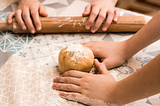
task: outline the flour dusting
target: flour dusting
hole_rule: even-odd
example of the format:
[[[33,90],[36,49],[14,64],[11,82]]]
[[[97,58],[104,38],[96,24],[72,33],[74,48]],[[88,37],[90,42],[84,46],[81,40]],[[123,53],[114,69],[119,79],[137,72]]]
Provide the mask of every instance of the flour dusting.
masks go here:
[[[63,92],[70,95],[65,96],[61,96],[62,98],[75,101],[85,104],[93,106],[121,106],[123,105],[118,105],[114,104],[106,103],[104,101],[97,99],[88,98],[88,97],[81,95],[82,96],[78,95],[80,96],[73,96],[70,94],[66,92]]]
[[[80,44],[72,44],[74,45],[69,45],[66,50],[62,51],[64,52],[68,52],[67,53],[68,56],[70,52],[72,54],[71,61],[76,61],[78,59],[88,58],[90,52],[91,54],[92,52],[92,51],[86,48],[85,48]]]

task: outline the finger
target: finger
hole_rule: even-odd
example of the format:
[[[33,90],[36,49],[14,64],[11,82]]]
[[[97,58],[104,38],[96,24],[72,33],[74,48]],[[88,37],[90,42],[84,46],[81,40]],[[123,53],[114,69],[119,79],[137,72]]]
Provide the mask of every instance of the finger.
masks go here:
[[[61,76],[64,77],[71,77],[82,78],[85,74],[89,74],[88,73],[74,70],[71,70],[66,72]]]
[[[91,31],[92,33],[96,32],[103,22],[106,17],[106,12],[103,8],[102,10],[100,10],[98,18],[96,21],[95,25],[92,27]]]
[[[54,83],[60,83],[73,84],[80,85],[80,79],[71,77],[58,77],[54,79],[53,78]]]
[[[106,21],[103,26],[102,30],[105,31],[107,30],[112,21],[114,13],[110,11],[108,11],[108,15]]]
[[[96,41],[91,41],[80,43],[83,45],[90,48],[94,46],[95,44],[96,46],[99,42],[103,42],[102,41],[98,41],[94,40]]]
[[[81,43],[83,45],[89,47],[93,46],[93,42],[95,41],[90,41]]]
[[[91,4],[90,4],[86,6],[85,9],[85,10],[82,15],[84,16],[88,16],[90,14],[91,10]]]
[[[30,15],[29,10],[30,9],[26,8],[24,9],[22,15],[23,13],[23,18],[25,22],[25,23],[32,34],[36,33],[35,32],[35,29],[32,22]]]
[[[113,18],[114,22],[118,22],[117,21],[120,15],[120,11],[119,10],[115,10],[114,13],[114,17]]]
[[[95,57],[97,57],[101,58],[101,53],[100,55],[99,48],[96,46],[94,46],[92,45],[96,45],[100,42],[98,41],[88,41],[90,42],[86,42],[80,43],[83,45],[89,48],[93,53]],[[102,40],[101,42],[103,42]]]
[[[96,58],[94,62],[96,63],[94,63],[95,65],[95,66],[100,73],[103,74],[107,75],[109,73],[104,64],[99,62]]]
[[[101,61],[103,62],[101,63],[105,64],[106,68],[108,69],[116,67],[122,65],[124,62],[123,61],[121,62],[114,61],[117,59],[111,58],[107,58]]]
[[[34,7],[30,8],[31,15],[35,26],[37,30],[41,30],[41,25],[39,17],[38,8],[37,7]]]
[[[92,9],[92,10],[88,20],[86,24],[86,29],[90,29],[92,25],[93,25],[96,18],[99,12],[99,8],[95,7]]]
[[[15,12],[15,16],[16,20],[20,27],[24,30],[26,30],[26,26],[22,18],[22,10],[18,9],[20,10],[18,10]]]
[[[40,5],[39,12],[40,15],[46,17],[48,16],[48,13],[46,13],[46,10],[44,6],[42,5]]]
[[[80,92],[80,87],[76,85],[72,84],[64,84],[58,83],[54,83],[53,85],[53,89],[59,90],[72,92],[76,92],[80,93],[81,91]]]
[[[70,92],[72,93],[64,92],[60,92],[60,94],[59,95],[63,98],[69,100],[76,101],[84,104],[91,105],[95,105],[95,99],[90,99],[87,97],[79,93],[74,93]],[[97,104],[97,106],[98,106],[98,105]]]
[[[15,12],[11,12],[11,14],[10,12],[7,18],[8,22],[8,24],[10,24],[12,23],[12,19],[15,15]]]

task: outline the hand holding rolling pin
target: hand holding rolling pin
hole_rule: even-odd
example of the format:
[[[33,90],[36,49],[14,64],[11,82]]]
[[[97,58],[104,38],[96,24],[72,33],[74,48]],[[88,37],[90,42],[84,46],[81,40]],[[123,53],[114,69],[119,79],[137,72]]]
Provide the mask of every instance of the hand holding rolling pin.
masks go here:
[[[88,16],[89,14],[89,18],[86,24],[86,29],[89,29],[87,30],[91,29],[91,32],[94,33],[97,31],[105,19],[106,17],[106,22],[104,24],[102,28],[103,31],[106,31],[111,23],[112,21],[112,20],[116,22],[119,16],[119,10],[114,10],[115,5],[117,2],[117,0],[92,0],[92,3],[86,6],[85,10],[82,15],[84,16]]]
[[[49,15],[47,14],[44,6],[37,0],[18,0],[19,4],[19,5],[16,11],[9,14],[8,19],[8,23],[11,24],[12,22],[12,18],[15,17],[17,22],[18,22],[19,26],[24,30],[25,30],[28,28],[32,34],[36,32],[37,29],[37,31],[41,30],[42,27],[41,24],[39,17],[39,15],[45,17]],[[107,15],[107,17],[106,21],[102,28],[103,31],[106,31],[113,19],[116,22],[119,16],[119,11],[117,10],[114,11],[114,7],[117,1],[118,0],[98,0],[93,2],[87,6],[86,7],[82,15],[84,16],[88,16],[89,14],[89,18],[86,24],[86,29],[90,29],[91,27],[91,32],[93,33],[97,31],[100,27],[102,24]],[[32,21],[33,19],[33,23]]]
[[[27,28],[29,29],[31,33],[35,33],[37,29],[38,30],[41,30],[41,25],[39,17],[40,16],[38,15],[43,16],[45,17],[49,15],[46,12],[45,7],[38,1],[40,0],[18,0],[19,5],[16,11],[9,14],[8,17],[8,23],[11,24],[12,22],[12,18],[15,17],[17,22],[18,22],[19,26],[24,30],[28,29]],[[32,21],[33,18],[33,23]]]

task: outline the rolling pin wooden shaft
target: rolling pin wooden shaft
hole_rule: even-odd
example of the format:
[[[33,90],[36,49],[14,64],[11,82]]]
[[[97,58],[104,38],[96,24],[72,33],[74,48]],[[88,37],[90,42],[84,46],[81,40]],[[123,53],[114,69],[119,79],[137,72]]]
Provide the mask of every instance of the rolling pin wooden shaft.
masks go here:
[[[87,30],[85,27],[86,23],[88,19],[88,17],[40,17],[40,20],[42,25],[42,29],[40,31],[36,31],[36,33],[67,33],[84,32],[90,32],[90,30]],[[117,22],[112,22],[107,31],[104,32],[134,32],[135,32],[142,28],[145,24],[145,20],[143,16],[120,16]],[[7,25],[7,21],[0,21],[0,30],[10,30],[14,32],[15,33],[30,33],[30,31],[28,30],[22,30],[19,26],[15,19],[13,19],[13,23],[9,25],[8,23]],[[102,29],[103,23],[100,28],[96,31],[99,32],[103,32]],[[105,22],[104,20],[103,24]]]

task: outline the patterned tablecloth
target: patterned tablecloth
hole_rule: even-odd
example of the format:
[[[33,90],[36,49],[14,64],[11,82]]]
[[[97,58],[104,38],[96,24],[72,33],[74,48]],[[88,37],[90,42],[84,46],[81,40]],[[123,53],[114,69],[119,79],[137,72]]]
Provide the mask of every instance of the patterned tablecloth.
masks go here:
[[[58,61],[58,54],[61,49],[67,45],[71,44],[84,42],[92,40],[117,41],[122,41],[127,39],[131,37],[134,33],[99,33],[93,34],[89,33],[59,34],[15,34],[9,31],[1,31],[0,34],[0,70],[0,106],[65,106],[74,106],[83,105],[78,103],[70,101],[60,98],[57,91],[51,88],[53,83],[52,81],[55,77],[59,76]],[[110,70],[110,72],[116,80],[120,80],[128,76],[142,67],[153,58],[160,53],[160,41],[158,41],[145,48],[139,52],[126,62],[120,67]],[[49,16],[80,16],[84,10],[85,6],[91,2],[88,0],[40,0],[45,6]],[[15,11],[18,4],[16,0],[1,0],[0,9],[0,20],[6,20],[9,12]],[[140,100],[127,104],[125,106],[160,106],[160,94],[159,94]],[[132,15],[143,15],[125,10],[120,9],[121,16]],[[150,18],[152,17],[146,16],[144,16]]]

